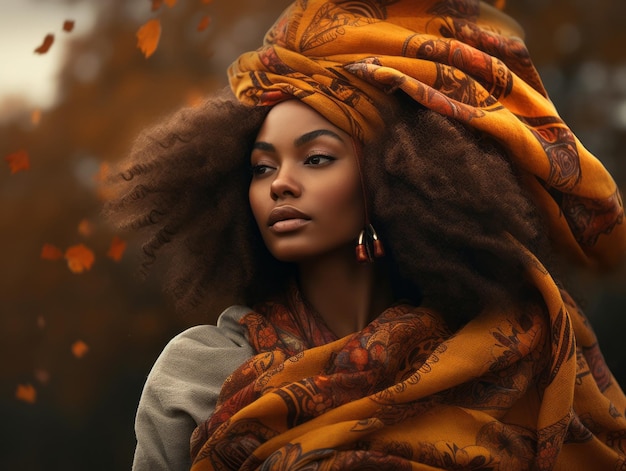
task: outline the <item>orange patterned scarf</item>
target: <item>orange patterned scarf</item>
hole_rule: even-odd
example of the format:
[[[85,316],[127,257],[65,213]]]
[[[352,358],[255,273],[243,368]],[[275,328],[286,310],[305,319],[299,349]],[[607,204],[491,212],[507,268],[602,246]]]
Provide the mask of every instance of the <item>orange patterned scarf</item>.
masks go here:
[[[363,142],[373,139],[383,126],[380,111],[392,105],[388,95],[399,89],[426,107],[492,136],[505,147],[525,186],[546,215],[555,245],[568,250],[575,258],[590,264],[613,264],[624,256],[626,244],[623,203],[614,181],[602,165],[577,139],[560,117],[548,97],[521,37],[522,31],[515,21],[497,9],[477,0],[298,0],[287,9],[266,35],[263,48],[244,54],[228,69],[231,86],[242,102],[254,105],[270,105],[293,96],[309,105],[337,126]]]
[[[251,343],[258,354],[241,366],[224,384],[214,416],[195,430],[192,440],[192,470],[340,470],[352,469],[407,470],[459,469],[470,470],[610,470],[626,469],[626,397],[607,368],[587,320],[568,295],[558,289],[547,272],[535,258],[528,268],[529,281],[540,290],[544,302],[485,311],[457,332],[451,333],[436,311],[399,304],[388,309],[361,332],[338,339],[298,301],[296,310],[272,302],[243,318]]]

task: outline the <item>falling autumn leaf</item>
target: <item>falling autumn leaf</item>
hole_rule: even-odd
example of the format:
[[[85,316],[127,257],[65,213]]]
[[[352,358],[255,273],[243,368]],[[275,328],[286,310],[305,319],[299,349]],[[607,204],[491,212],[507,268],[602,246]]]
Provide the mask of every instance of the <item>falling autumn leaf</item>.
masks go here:
[[[176,5],[177,1],[178,0],[164,0],[167,5],[171,8]]]
[[[9,165],[12,175],[20,171],[25,171],[30,169],[30,162],[28,154],[25,150],[20,150],[5,157],[5,161],[7,161]]]
[[[137,45],[141,51],[142,51],[146,58],[150,57],[155,51],[159,42],[161,31],[161,27],[159,18],[150,20],[140,27],[136,34],[137,40],[138,40]]]
[[[36,126],[37,125],[38,125],[41,119],[41,111],[40,109],[36,109],[31,112],[31,123]]]
[[[78,227],[78,233],[83,236],[86,237],[90,237],[94,232],[93,224],[88,220],[87,219],[83,219],[79,222]]]
[[[66,32],[70,32],[74,29],[74,25],[76,23],[72,20],[65,20],[63,24],[63,30]]]
[[[205,4],[211,4],[212,2],[212,0],[202,0],[202,3]]]
[[[152,5],[151,10],[154,11],[158,10],[161,7],[162,3],[163,0],[152,0]]]
[[[121,260],[126,248],[126,242],[117,236],[114,236],[112,240],[109,248],[107,253],[107,257],[117,262]]]
[[[192,107],[196,107],[202,104],[206,97],[204,93],[200,90],[196,89],[190,89],[186,94],[185,101],[186,105]]]
[[[37,318],[37,325],[39,329],[41,329],[45,328],[46,324],[46,322],[45,318],[41,315],[40,314]]]
[[[209,26],[210,22],[210,18],[208,15],[204,15],[198,24],[197,29],[198,32],[202,32],[203,31]]]
[[[52,34],[47,34],[44,39],[41,45],[34,50],[35,53],[42,54],[47,53],[54,41],[54,35]]]
[[[105,185],[112,175],[111,167],[108,162],[102,162],[99,167],[97,172],[93,176],[94,181],[96,185],[100,187]]]
[[[94,175],[94,179],[98,182],[102,182],[106,180],[111,174],[111,170],[110,166],[108,162],[102,162],[99,167],[98,172]]]
[[[32,404],[36,402],[37,393],[34,387],[30,384],[24,384],[26,385],[19,384],[16,391],[15,396],[18,400]]]
[[[71,349],[73,355],[77,358],[82,358],[89,350],[89,348],[87,344],[81,340],[78,340],[72,344]]]
[[[102,162],[97,173],[93,177],[96,184],[97,196],[101,201],[108,201],[119,195],[120,189],[111,184],[110,179],[112,176],[112,172],[110,166],[107,162]]]
[[[42,248],[41,252],[40,257],[44,260],[54,261],[62,259],[64,256],[63,252],[57,247],[49,243],[45,243]]]
[[[66,249],[65,256],[69,269],[74,273],[78,274],[90,269],[96,259],[93,252],[83,244],[79,244]]]

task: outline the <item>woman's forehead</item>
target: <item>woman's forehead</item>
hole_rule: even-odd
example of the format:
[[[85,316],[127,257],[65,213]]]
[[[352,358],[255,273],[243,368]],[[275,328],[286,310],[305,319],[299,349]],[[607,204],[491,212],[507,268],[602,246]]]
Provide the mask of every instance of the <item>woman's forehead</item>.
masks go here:
[[[323,129],[329,129],[344,138],[351,138],[348,134],[341,130],[315,110],[299,100],[293,99],[275,104],[267,115],[261,127],[257,136],[257,141],[275,136],[294,135],[301,135],[312,130]]]

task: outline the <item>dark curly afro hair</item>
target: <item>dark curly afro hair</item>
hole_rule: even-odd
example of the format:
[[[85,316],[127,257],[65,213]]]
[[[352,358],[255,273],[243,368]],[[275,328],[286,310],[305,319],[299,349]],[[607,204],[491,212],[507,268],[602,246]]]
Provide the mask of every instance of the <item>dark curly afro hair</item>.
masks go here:
[[[472,132],[461,125],[399,97],[400,107],[384,118],[388,126],[374,143],[364,143],[362,171],[368,192],[370,216],[388,252],[386,260],[399,297],[425,302],[441,310],[455,326],[465,322],[487,305],[505,297],[516,296],[526,288],[524,281],[525,252],[520,250],[519,243],[541,257],[545,252],[545,242],[535,207],[523,193],[505,155],[496,143]],[[281,292],[293,275],[294,267],[274,260],[263,244],[248,204],[249,158],[253,142],[269,109],[262,107],[252,108],[239,103],[229,90],[221,90],[198,107],[181,110],[164,123],[142,133],[114,183],[120,187],[120,196],[107,204],[104,212],[122,228],[139,230],[143,238],[142,272],[147,273],[162,252],[167,260],[166,289],[173,297],[180,311],[206,310],[209,323],[219,314],[211,310],[214,301],[254,304]]]

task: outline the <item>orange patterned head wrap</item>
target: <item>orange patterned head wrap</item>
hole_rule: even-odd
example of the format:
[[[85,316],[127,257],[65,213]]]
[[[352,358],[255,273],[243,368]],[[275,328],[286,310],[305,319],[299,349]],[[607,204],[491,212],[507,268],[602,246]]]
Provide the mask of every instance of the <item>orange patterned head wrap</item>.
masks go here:
[[[381,112],[394,102],[388,95],[399,89],[424,106],[490,135],[504,146],[522,181],[547,215],[553,239],[585,261],[609,264],[622,257],[626,246],[626,227],[621,197],[614,181],[604,167],[577,139],[560,117],[550,100],[532,63],[517,23],[499,10],[478,0],[298,0],[288,7],[267,34],[260,50],[243,54],[229,69],[231,87],[242,102],[255,105],[271,105],[288,98],[297,98],[312,107],[334,124],[362,142],[372,139],[383,126]]]

